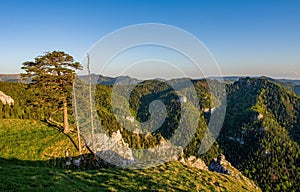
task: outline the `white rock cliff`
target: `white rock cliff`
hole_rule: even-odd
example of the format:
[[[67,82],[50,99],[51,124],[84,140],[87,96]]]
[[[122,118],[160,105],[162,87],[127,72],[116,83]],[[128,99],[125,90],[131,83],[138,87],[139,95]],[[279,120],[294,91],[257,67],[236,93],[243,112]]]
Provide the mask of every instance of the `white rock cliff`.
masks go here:
[[[1,102],[5,105],[7,104],[10,105],[14,105],[14,100],[9,96],[5,94],[1,91],[0,92],[0,98]]]

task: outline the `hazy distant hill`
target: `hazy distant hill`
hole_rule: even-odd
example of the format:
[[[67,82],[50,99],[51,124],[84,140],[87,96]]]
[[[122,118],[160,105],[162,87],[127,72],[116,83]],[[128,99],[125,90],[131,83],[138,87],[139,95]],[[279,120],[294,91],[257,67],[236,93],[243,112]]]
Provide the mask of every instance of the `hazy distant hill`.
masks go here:
[[[237,81],[241,78],[243,78],[243,76],[226,76],[222,77],[209,77],[209,79],[222,80],[225,82],[231,83]]]
[[[300,85],[300,80],[284,79],[277,79],[280,81],[288,83],[291,83],[296,85]]]
[[[138,80],[138,79],[127,76],[111,77],[100,75],[95,74],[91,74],[91,78],[93,83],[96,84],[111,85],[115,84],[116,80],[118,80],[118,82],[122,82],[123,84],[134,83],[142,82],[142,80]],[[297,94],[300,95],[300,80],[286,79],[275,79],[267,77],[263,77],[271,81],[279,84],[293,91]],[[0,74],[0,81],[5,82],[22,82],[21,78],[19,74]],[[232,83],[239,80],[241,78],[245,78],[245,76],[226,76],[222,77],[209,77],[209,79],[222,80],[227,83]],[[88,76],[86,75],[81,75],[80,78],[81,78],[86,82],[88,82]],[[165,81],[164,79],[154,79],[156,80]],[[258,78],[256,77],[251,77],[254,78]]]
[[[294,91],[296,94],[300,95],[300,80],[290,80],[284,79],[280,79],[277,81],[283,82],[289,86],[287,87],[291,87],[289,88]]]
[[[272,82],[279,84],[284,87],[289,89],[296,93],[298,95],[300,95],[300,80],[284,79],[274,79],[267,77],[262,77],[266,79],[267,79]]]
[[[21,82],[21,79],[19,74],[0,74],[0,81],[7,82]]]
[[[293,91],[297,94],[300,95],[300,80],[294,79],[276,79],[268,77],[264,77],[264,76],[260,78],[263,78],[266,79],[270,81],[281,85]],[[237,81],[242,78],[247,78],[244,76],[225,76],[223,77],[209,77],[210,79],[223,80],[227,83],[235,83],[233,82]],[[258,78],[260,77],[250,77],[253,78]]]

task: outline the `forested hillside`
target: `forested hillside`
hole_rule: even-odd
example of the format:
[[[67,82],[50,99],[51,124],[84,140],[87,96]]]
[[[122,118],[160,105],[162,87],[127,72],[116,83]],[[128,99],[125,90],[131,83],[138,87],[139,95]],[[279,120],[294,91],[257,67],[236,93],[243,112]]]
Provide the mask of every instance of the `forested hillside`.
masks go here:
[[[195,155],[202,158],[208,163],[219,153],[223,152],[235,166],[242,170],[247,176],[253,179],[266,191],[291,191],[299,189],[300,167],[299,151],[300,120],[299,116],[300,106],[299,98],[295,93],[268,79],[264,78],[242,78],[236,82],[227,86],[227,111],[224,125],[218,140],[210,150],[205,155],[199,155],[198,150],[209,120],[209,113],[205,113],[203,109],[210,109],[210,96],[207,84],[204,80],[193,81],[195,87],[200,101],[201,110],[199,114],[200,118],[198,128],[194,137],[184,151],[186,155]],[[151,146],[150,142],[157,143],[155,135],[161,135],[166,138],[170,136],[176,127],[180,116],[178,97],[170,87],[166,84],[155,81],[148,81],[142,83],[136,87],[131,95],[130,100],[132,116],[141,121],[145,121],[149,117],[148,106],[153,100],[160,99],[166,104],[168,111],[168,115],[165,122],[155,133],[151,141],[147,141],[143,135],[134,135],[140,139],[133,139],[130,132],[123,130],[122,134],[128,138],[127,142],[131,143],[135,147],[144,147]],[[112,87],[100,85],[99,98],[104,98],[108,99],[105,103],[106,109],[99,107],[99,116],[105,119],[109,118],[109,122],[117,122],[109,106],[109,95]],[[130,126],[130,122],[125,119],[123,122]],[[109,123],[105,126],[110,129]],[[137,140],[144,144],[138,144]],[[121,129],[119,126],[114,129]],[[114,126],[118,123],[112,123]]]
[[[300,187],[300,150],[299,146],[300,140],[300,99],[294,92],[266,78],[242,78],[237,81],[227,85],[227,109],[225,121],[219,137],[211,149],[203,155],[198,154],[198,150],[210,119],[211,111],[211,97],[208,85],[205,80],[192,80],[199,100],[199,121],[196,132],[190,142],[184,149],[184,155],[188,157],[194,155],[201,158],[208,164],[220,153],[224,153],[228,160],[248,177],[252,179],[265,191],[298,191]],[[113,113],[119,114],[118,110],[124,110],[120,108],[112,108],[111,103],[112,86],[99,84],[96,87],[95,97],[97,113],[106,132],[110,135],[119,129],[124,140],[130,147],[142,149],[158,145],[162,138],[167,139],[173,135],[181,117],[181,102],[186,102],[168,83],[155,80],[139,82],[129,97],[130,113],[126,116],[118,116]],[[26,89],[26,85],[19,83],[0,82],[0,90],[14,99],[16,103],[12,106],[0,104],[0,118],[13,119],[31,119],[42,120],[52,115],[47,108],[42,108],[30,102],[33,96],[30,90]],[[149,111],[149,104],[155,100],[160,100],[165,104],[167,113],[166,119],[160,127],[152,133],[148,132],[144,133],[139,133],[140,126],[134,123],[133,119],[144,122],[151,118]],[[120,107],[126,99],[120,95],[118,101]],[[63,114],[56,113],[55,117],[59,121]],[[182,87],[181,91],[187,91],[188,87]]]
[[[161,137],[168,139],[171,137],[178,126],[181,115],[180,97],[167,83],[154,80],[143,82],[137,85],[131,94],[129,103],[130,103],[131,114],[127,117],[125,116],[120,116],[118,120],[114,114],[111,105],[111,97],[112,87],[104,85],[97,85],[95,97],[97,106],[97,110],[103,126],[109,134],[115,131],[120,130],[125,141],[133,148],[147,148],[152,147],[158,144]],[[204,112],[204,109],[210,109],[210,97],[208,85],[204,80],[196,80],[198,81],[193,81],[202,110],[200,110],[198,115],[200,116],[198,125],[189,125],[198,127],[192,140],[184,150],[186,156],[194,155],[203,159],[207,164],[215,157],[219,154],[218,145],[216,142],[208,152],[203,155],[199,155],[198,151],[204,134],[207,129],[207,124],[209,117],[208,112]],[[128,117],[131,117],[141,122],[145,122],[150,118],[150,114],[148,110],[150,103],[155,100],[160,100],[165,104],[167,111],[167,115],[165,120],[161,126],[151,134],[149,133],[141,134],[137,134],[140,127],[129,120]],[[117,106],[122,106],[121,102],[122,102],[126,102],[124,97],[120,96],[117,102],[120,102]],[[186,114],[191,117],[196,116],[192,114]],[[180,90],[185,92],[186,87]],[[117,110],[125,110],[121,108],[116,109]],[[186,110],[189,112],[195,110]],[[188,105],[188,107],[192,107],[192,105]],[[126,126],[126,129],[121,128]],[[154,127],[156,125],[149,125]]]
[[[0,102],[0,118],[11,119],[27,119],[44,120],[48,120],[52,118],[56,123],[62,121],[62,112],[59,110],[57,110],[55,104],[51,103],[47,105],[42,105],[38,100],[38,96],[35,94],[41,90],[35,90],[29,89],[27,85],[19,82],[0,82],[0,91],[11,97],[14,101],[14,105],[6,105]],[[72,115],[72,101],[68,105],[69,109],[70,121],[74,122]]]
[[[299,190],[300,168],[299,132],[300,128],[299,119],[300,100],[294,93],[264,78],[258,79],[253,79],[245,78],[238,81],[228,87],[227,114],[221,134],[218,140],[221,147],[226,155],[233,164],[242,171],[250,178],[254,179],[264,191],[295,191]]]

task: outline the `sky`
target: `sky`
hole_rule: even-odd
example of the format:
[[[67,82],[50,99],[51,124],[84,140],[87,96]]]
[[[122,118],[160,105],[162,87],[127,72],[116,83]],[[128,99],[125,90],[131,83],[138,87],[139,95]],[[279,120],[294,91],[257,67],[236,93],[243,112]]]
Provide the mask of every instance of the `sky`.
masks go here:
[[[47,51],[61,50],[73,56],[78,61],[83,61],[86,54],[97,41],[116,30],[132,25],[144,23],[159,23],[174,26],[184,30],[195,36],[206,46],[217,62],[223,75],[228,76],[234,75],[251,76],[260,76],[264,75],[276,78],[289,78],[300,79],[300,1],[294,0],[199,0],[192,1],[188,0],[153,0],[149,1],[143,0],[136,1],[130,0],[126,1],[106,0],[86,0],[16,1],[12,0],[0,2],[0,73],[13,74],[22,72],[21,68],[22,62],[31,60]],[[144,67],[137,67],[131,74],[138,73]],[[147,62],[139,62],[140,65],[146,65]],[[168,67],[163,67],[161,71],[167,70]],[[156,52],[162,54],[157,48]],[[140,54],[139,50],[134,54]],[[148,62],[148,67],[152,65]]]

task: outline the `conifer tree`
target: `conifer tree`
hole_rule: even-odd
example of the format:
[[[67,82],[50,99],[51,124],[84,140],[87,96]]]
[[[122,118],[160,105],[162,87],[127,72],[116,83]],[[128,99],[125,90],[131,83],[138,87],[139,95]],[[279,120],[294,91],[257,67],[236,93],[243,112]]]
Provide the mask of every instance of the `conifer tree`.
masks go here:
[[[68,104],[71,98],[72,94],[72,85],[76,74],[76,70],[83,69],[79,62],[74,61],[73,57],[61,51],[54,51],[52,52],[46,52],[44,55],[36,57],[33,61],[27,61],[23,63],[22,69],[25,70],[25,73],[21,74],[23,80],[29,79],[32,82],[28,85],[32,89],[35,102],[38,105],[46,107],[49,111],[51,109],[55,111],[59,110],[63,110],[63,123],[64,133],[69,133],[70,131],[68,120]]]

